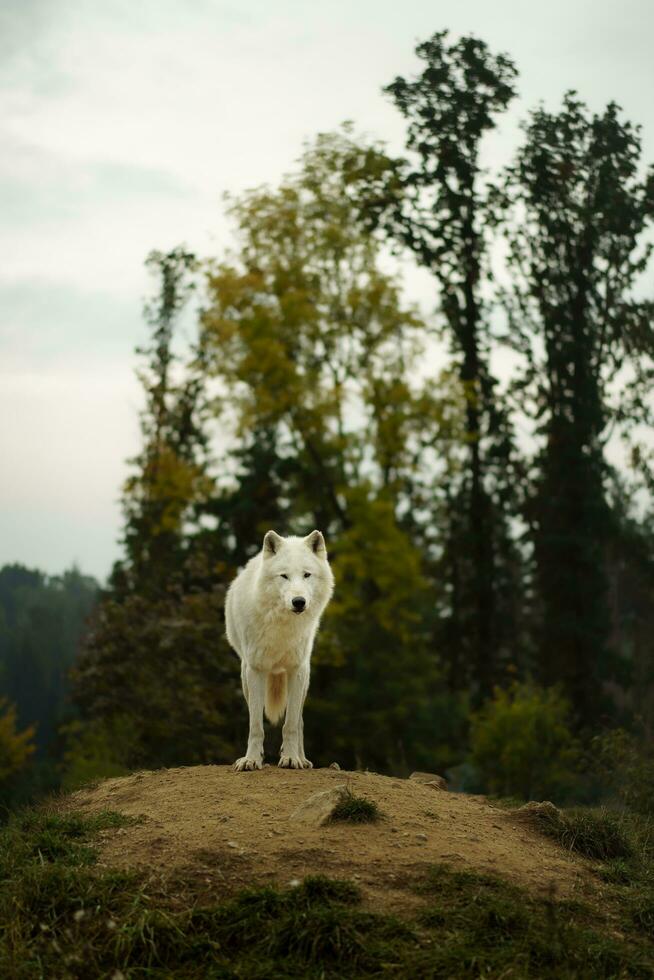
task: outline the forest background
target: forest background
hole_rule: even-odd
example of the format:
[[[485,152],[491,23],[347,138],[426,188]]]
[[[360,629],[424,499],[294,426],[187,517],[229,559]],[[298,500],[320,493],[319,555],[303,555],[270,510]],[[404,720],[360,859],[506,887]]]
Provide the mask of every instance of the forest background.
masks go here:
[[[54,787],[146,767],[233,761],[240,752],[246,724],[237,663],[224,638],[222,607],[226,586],[271,526],[281,533],[325,532],[338,586],[318,640],[306,713],[307,741],[314,763],[398,773],[419,769],[446,772],[457,789],[587,803],[613,796],[647,809],[654,793],[654,528],[652,522],[652,391],[654,344],[651,262],[654,173],[642,158],[640,130],[613,103],[594,113],[571,91],[554,111],[538,106],[526,116],[516,156],[492,172],[483,166],[483,146],[516,96],[520,75],[510,56],[491,51],[482,40],[440,32],[417,46],[415,73],[389,80],[385,93],[406,123],[406,152],[399,158],[349,124],[308,141],[296,166],[276,187],[257,187],[226,202],[237,245],[217,258],[198,257],[182,247],[148,257],[155,289],[145,311],[151,340],[138,352],[143,393],[142,446],[123,491],[123,554],[104,589],[75,569],[55,578],[13,564],[0,570],[0,780],[7,806]],[[435,314],[423,316],[399,281],[398,260],[410,256],[432,279]],[[447,350],[447,365],[435,370],[435,349]]]

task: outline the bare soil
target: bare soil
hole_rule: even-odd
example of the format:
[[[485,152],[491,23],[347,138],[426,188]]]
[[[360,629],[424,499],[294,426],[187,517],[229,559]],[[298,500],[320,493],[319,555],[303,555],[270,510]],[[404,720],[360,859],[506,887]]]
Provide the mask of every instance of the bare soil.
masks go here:
[[[274,882],[283,885],[312,873],[355,880],[361,887],[367,907],[380,911],[409,912],[420,900],[411,889],[435,862],[496,875],[539,894],[561,899],[594,891],[593,877],[586,862],[570,854],[483,798],[437,790],[418,782],[369,773],[324,769],[297,771],[268,766],[261,771],[236,773],[228,766],[199,766],[140,772],[77,791],[65,800],[64,808],[90,813],[108,809],[142,819],[136,824],[102,833],[99,842],[101,866],[140,868],[155,876],[194,880],[200,891],[228,894],[245,886]],[[377,802],[384,818],[375,824],[354,825],[340,822],[317,828],[289,822],[290,814],[313,793],[345,783],[357,794]]]

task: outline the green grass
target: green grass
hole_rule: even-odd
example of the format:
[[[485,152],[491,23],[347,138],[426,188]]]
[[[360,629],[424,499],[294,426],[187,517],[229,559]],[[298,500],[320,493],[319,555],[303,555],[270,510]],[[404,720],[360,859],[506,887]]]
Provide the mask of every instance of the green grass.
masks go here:
[[[419,891],[425,905],[408,923],[363,910],[357,886],[317,876],[305,878],[296,888],[250,888],[227,900],[195,900],[191,880],[185,889],[153,887],[145,875],[97,868],[92,838],[100,831],[110,832],[127,822],[121,815],[106,813],[89,819],[36,810],[15,816],[0,833],[0,976],[20,980],[110,977],[118,971],[128,980],[146,978],[264,980],[384,977],[405,978],[535,978],[549,980],[654,977],[654,890],[651,886],[648,836],[634,833],[630,858],[614,858],[604,863],[602,907],[537,898],[496,878],[438,866],[407,881],[407,888]]]
[[[349,788],[343,798],[336,806],[330,818],[331,822],[344,821],[355,823],[373,823],[381,819],[381,813],[377,803],[360,796],[355,795]]]
[[[643,945],[635,931],[628,942],[611,935],[591,910],[578,903],[534,897],[499,879],[470,872],[455,871],[439,865],[421,886],[422,893],[432,896],[430,907],[421,916],[422,923],[447,937],[445,942],[436,941],[428,959],[423,952],[421,959],[426,970],[428,963],[434,977],[505,977],[567,979],[578,978],[654,977],[654,950]],[[421,968],[416,965],[417,976]]]
[[[562,811],[535,811],[527,818],[531,824],[565,848],[589,858],[604,861],[631,858],[634,848],[624,817],[618,812],[602,809],[579,808]]]

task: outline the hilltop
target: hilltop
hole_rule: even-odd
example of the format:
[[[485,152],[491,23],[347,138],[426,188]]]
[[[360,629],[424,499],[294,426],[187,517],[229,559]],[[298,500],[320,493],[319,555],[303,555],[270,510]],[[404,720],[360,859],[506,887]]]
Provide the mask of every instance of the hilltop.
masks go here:
[[[315,874],[351,879],[360,886],[365,904],[372,910],[410,911],[418,901],[413,885],[429,866],[444,863],[453,868],[496,875],[537,895],[565,898],[592,890],[592,876],[584,862],[484,798],[442,791],[412,779],[402,779],[370,773],[333,770],[290,771],[267,765],[262,771],[236,773],[226,766],[201,766],[141,772],[107,780],[94,787],[81,789],[67,799],[66,808],[87,815],[109,810],[140,819],[118,830],[107,830],[98,839],[100,866],[142,869],[158,874],[179,876],[210,892],[229,894],[248,885],[285,884]],[[314,793],[342,785],[377,804],[383,818],[374,824],[354,825],[342,822],[316,827],[292,822],[291,814]]]

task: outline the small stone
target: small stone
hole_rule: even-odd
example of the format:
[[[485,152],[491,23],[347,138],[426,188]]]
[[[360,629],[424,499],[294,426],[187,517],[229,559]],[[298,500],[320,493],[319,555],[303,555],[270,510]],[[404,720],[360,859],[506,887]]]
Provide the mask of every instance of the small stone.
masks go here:
[[[338,762],[332,762],[329,766],[328,768],[332,770],[339,770],[339,772],[341,768]]]
[[[419,841],[425,842],[429,839],[428,838],[427,834],[423,833],[418,833],[417,832],[416,837]]]
[[[289,887],[293,888],[297,888],[300,884],[300,880],[296,878],[289,880]]]
[[[231,848],[236,849],[239,847],[238,843],[233,841],[227,841],[227,846]]]
[[[409,777],[409,779],[437,790],[447,790],[447,781],[441,775],[422,772],[414,772]]]
[[[74,912],[74,913],[73,917],[76,922],[78,922],[82,920],[85,916],[85,910],[83,909],[79,909]]]
[[[535,801],[531,801],[521,807],[513,812],[512,816],[530,817],[553,816],[558,816],[560,812],[558,808],[550,801],[545,801],[539,802]]]
[[[317,826],[322,826],[328,822],[337,806],[347,795],[347,788],[345,784],[340,784],[331,789],[314,793],[291,814],[290,820],[302,822]]]

